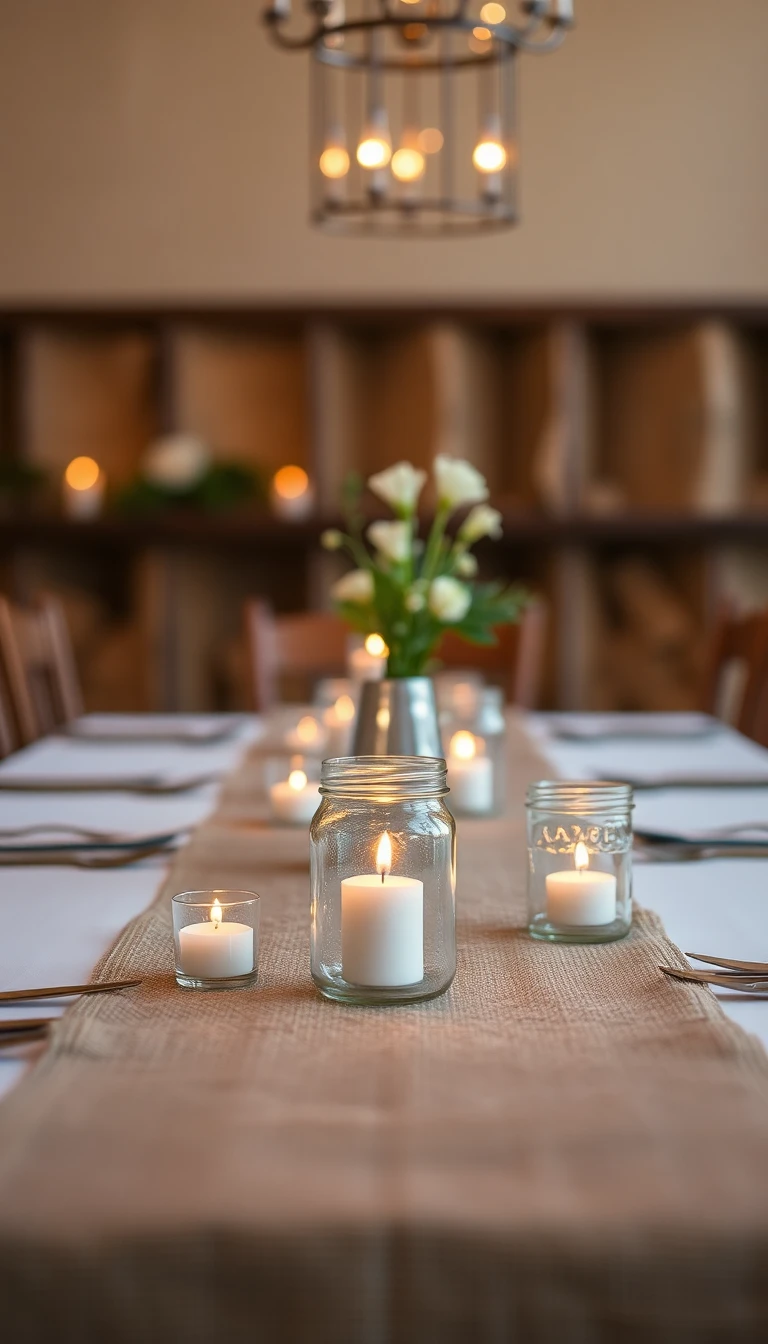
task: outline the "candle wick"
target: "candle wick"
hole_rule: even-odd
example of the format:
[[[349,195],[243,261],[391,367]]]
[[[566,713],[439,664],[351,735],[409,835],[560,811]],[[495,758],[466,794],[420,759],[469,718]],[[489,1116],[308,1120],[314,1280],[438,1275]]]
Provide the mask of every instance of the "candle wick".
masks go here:
[[[381,875],[381,879],[382,885],[384,885],[385,879],[385,874],[384,870],[382,870]]]

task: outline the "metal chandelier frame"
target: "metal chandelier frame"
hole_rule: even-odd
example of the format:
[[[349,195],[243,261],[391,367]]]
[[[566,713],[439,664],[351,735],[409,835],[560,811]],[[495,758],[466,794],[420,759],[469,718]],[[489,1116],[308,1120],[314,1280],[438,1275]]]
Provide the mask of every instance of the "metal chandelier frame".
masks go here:
[[[283,50],[312,53],[311,118],[311,216],[315,223],[333,232],[416,236],[486,231],[508,227],[517,221],[518,148],[516,130],[515,61],[518,52],[547,53],[560,45],[573,21],[571,0],[523,0],[521,25],[509,23],[503,3],[466,0],[307,0],[304,23],[293,32],[289,0],[274,0],[264,17],[272,38]]]

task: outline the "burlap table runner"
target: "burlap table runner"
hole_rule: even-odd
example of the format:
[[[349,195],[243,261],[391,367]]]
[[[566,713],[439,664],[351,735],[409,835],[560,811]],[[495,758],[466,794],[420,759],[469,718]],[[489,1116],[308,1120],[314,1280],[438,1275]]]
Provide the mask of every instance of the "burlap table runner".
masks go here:
[[[154,906],[126,929],[97,974],[147,976],[142,989],[79,1003],[65,1016],[43,1061],[0,1106],[0,1335],[8,1340],[186,1341],[331,1341],[335,1344],[496,1341],[764,1340],[768,1335],[768,1063],[759,1044],[726,1019],[709,990],[667,981],[657,963],[680,957],[653,916],[641,911],[628,940],[601,948],[536,945],[520,931],[524,921],[524,784],[547,771],[519,729],[511,742],[512,792],[507,819],[461,824],[459,851],[459,970],[450,993],[421,1007],[351,1009],[323,1002],[309,980],[307,837],[246,824],[261,773],[254,762],[231,779],[216,818],[200,828],[178,859]],[[253,886],[263,897],[260,984],[252,991],[204,995],[178,989],[173,981],[169,900],[175,889]]]

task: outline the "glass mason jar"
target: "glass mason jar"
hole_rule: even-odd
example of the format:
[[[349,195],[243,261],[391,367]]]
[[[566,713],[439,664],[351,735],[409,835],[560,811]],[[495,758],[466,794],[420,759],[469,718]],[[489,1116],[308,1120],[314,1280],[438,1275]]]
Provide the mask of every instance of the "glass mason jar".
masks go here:
[[[527,799],[529,931],[533,937],[552,942],[589,943],[613,941],[626,935],[631,925],[632,812],[634,804],[630,785],[606,782],[539,781],[529,785]]]
[[[456,845],[454,821],[443,800],[447,791],[445,761],[434,757],[360,756],[324,760],[320,786],[322,802],[310,826],[311,903],[311,972],[316,985],[326,997],[346,1003],[373,1004],[406,1003],[438,996],[452,983],[456,965],[455,918]]]

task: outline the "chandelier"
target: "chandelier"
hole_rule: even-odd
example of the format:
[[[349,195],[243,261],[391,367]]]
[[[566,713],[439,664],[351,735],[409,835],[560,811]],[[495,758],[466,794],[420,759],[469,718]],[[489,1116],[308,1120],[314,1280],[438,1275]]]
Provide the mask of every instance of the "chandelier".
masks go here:
[[[276,43],[287,50],[311,51],[311,217],[316,224],[336,232],[374,234],[451,234],[510,226],[517,221],[518,146],[516,133],[515,58],[519,51],[548,52],[560,44],[573,20],[573,0],[522,0],[518,25],[507,20],[508,0],[307,0],[307,17],[295,30],[291,20],[291,0],[274,0],[264,18]]]

